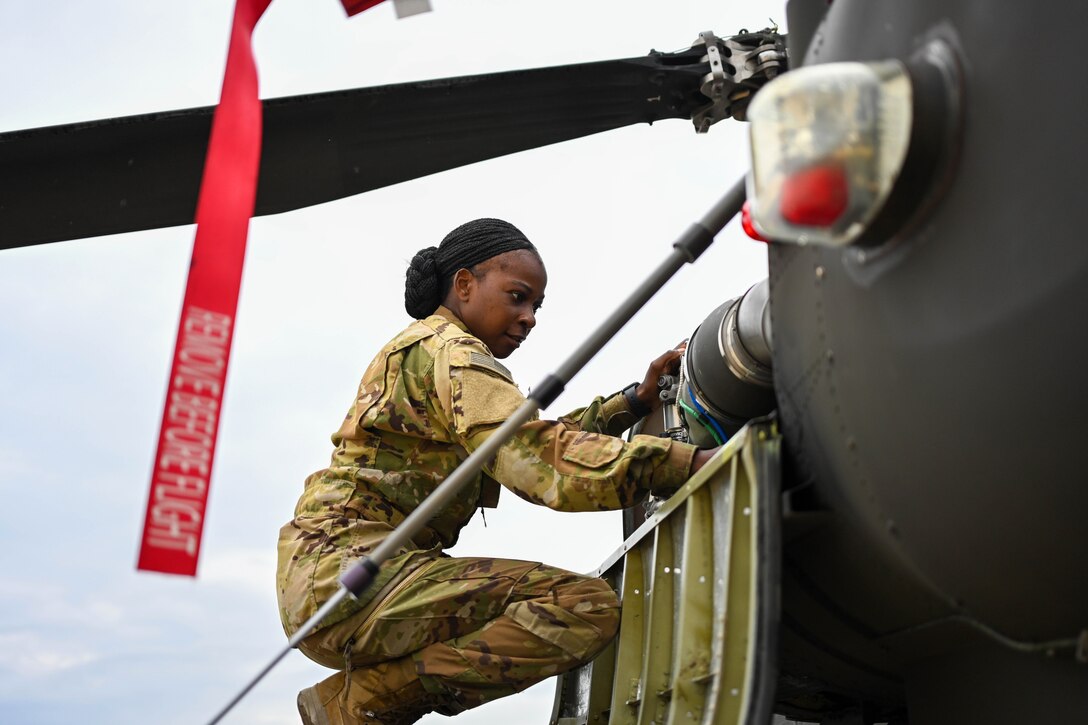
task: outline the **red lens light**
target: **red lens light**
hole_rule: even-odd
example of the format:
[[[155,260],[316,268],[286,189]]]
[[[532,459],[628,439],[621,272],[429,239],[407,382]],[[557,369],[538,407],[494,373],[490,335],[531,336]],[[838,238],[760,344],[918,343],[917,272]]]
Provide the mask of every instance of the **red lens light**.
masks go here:
[[[765,243],[770,241],[756,229],[751,217],[750,206],[750,201],[745,201],[742,207],[741,218],[742,229],[750,238]]]
[[[780,207],[781,216],[788,222],[795,225],[825,227],[834,223],[846,210],[848,198],[848,189],[845,171],[840,164],[828,164],[806,168],[790,175],[783,182]]]

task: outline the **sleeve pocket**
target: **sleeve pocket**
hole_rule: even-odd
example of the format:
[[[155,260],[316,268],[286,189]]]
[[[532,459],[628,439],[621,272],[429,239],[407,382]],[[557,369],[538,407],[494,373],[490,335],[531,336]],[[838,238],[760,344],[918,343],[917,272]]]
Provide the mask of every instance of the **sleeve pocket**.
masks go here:
[[[620,438],[582,431],[566,449],[562,456],[563,460],[589,469],[598,469],[611,463],[619,456],[625,446]]]

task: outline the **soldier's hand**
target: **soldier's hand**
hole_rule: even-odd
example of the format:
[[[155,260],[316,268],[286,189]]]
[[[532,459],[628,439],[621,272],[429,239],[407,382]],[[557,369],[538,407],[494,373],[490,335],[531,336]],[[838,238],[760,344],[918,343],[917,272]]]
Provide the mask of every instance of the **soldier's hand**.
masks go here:
[[[667,374],[676,375],[679,371],[680,361],[688,343],[685,339],[674,348],[666,352],[650,363],[644,381],[636,388],[635,393],[639,400],[652,411],[658,410],[661,405],[658,388],[658,381],[661,376]]]
[[[721,446],[709,449],[700,449],[695,452],[691,470],[691,474],[693,475],[700,469],[719,451],[720,447]]]

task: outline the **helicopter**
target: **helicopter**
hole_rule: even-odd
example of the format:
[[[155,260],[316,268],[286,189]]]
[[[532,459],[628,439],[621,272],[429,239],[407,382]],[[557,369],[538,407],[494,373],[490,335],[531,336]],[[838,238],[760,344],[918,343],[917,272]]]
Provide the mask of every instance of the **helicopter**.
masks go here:
[[[1058,116],[1031,128],[995,107],[1000,90],[1018,82],[1047,97],[1064,91],[996,70],[1006,41],[1028,22],[1026,16],[1002,11],[977,24],[968,5],[792,1],[789,5],[791,71],[762,89],[750,107],[753,166],[748,186],[755,231],[770,238],[768,281],[712,312],[692,336],[682,382],[671,398],[688,414],[682,426],[660,422],[667,432],[724,433],[762,407],[749,389],[762,389],[781,429],[782,455],[755,443],[747,476],[734,475],[733,496],[753,477],[782,495],[766,532],[768,557],[781,566],[735,614],[764,622],[745,631],[755,674],[729,682],[728,641],[700,650],[678,629],[669,678],[655,685],[671,720],[733,721],[737,694],[744,694],[747,717],[759,720],[771,711],[810,723],[1065,722],[1088,715],[1088,632],[1083,625],[1088,586],[1076,572],[1088,549],[1078,518],[1088,503],[1076,442],[1083,434],[1084,387],[1075,381],[1088,356],[1088,340],[1076,322],[1088,310],[1073,194],[1084,167],[1085,145],[1071,140],[1088,104],[1085,92],[1073,92]],[[664,709],[646,689],[654,655],[646,654],[638,687],[608,701],[611,723]],[[1046,339],[1062,340],[1047,387],[1013,381]],[[635,577],[645,590],[671,581],[627,558],[621,578]],[[661,533],[650,546],[644,524],[623,545],[658,561]],[[1024,420],[1045,419],[1054,426],[1019,425],[1008,446],[999,442],[1011,412]],[[594,712],[593,676],[580,711],[562,692],[555,712]],[[647,591],[645,648],[653,649],[657,625]],[[700,587],[679,585],[678,608]],[[622,641],[615,666],[618,688],[624,666]],[[777,613],[760,612],[760,601],[781,602]],[[703,515],[687,514],[684,536]]]
[[[303,476],[327,458],[327,426],[338,419],[374,346],[404,326],[399,303],[345,332],[334,311],[356,302],[361,279],[374,299],[399,300],[406,258],[470,217],[509,218],[548,250],[549,298],[533,340],[509,364],[519,382],[531,383],[556,362],[556,354],[596,325],[596,314],[585,314],[585,287],[599,269],[609,269],[615,296],[625,293],[676,231],[719,195],[718,177],[738,178],[744,169],[744,125],[728,120],[699,135],[689,119],[637,125],[451,170],[318,206],[253,219],[199,572],[195,581],[132,571],[157,426],[193,232],[188,225],[3,250],[0,265],[1,383],[8,398],[0,422],[4,485],[12,511],[33,508],[42,489],[65,491],[52,510],[78,527],[42,541],[34,516],[12,516],[1,535],[14,547],[36,537],[33,555],[11,558],[2,597],[13,626],[0,712],[11,721],[192,722],[207,718],[283,636],[269,592],[275,566],[269,540],[293,508]],[[434,12],[398,21],[388,3],[347,20],[340,5],[275,0],[254,34],[262,94],[269,98],[646,55],[688,49],[701,31],[765,27],[780,9],[756,5],[721,22],[716,2],[687,2],[662,16],[656,3],[545,4],[460,0],[437,3]],[[231,2],[188,3],[166,10],[120,0],[56,16],[21,10],[5,41],[4,91],[18,102],[0,108],[3,132],[213,105],[220,85]],[[703,258],[705,274],[666,289],[556,402],[555,414],[625,384],[718,302],[720,288],[741,289],[766,274],[765,247],[731,228]],[[621,535],[618,514],[561,515],[504,494],[500,509],[467,525],[455,552],[544,560],[577,572],[593,568]],[[240,722],[290,718],[299,684],[324,678],[326,670],[298,655],[289,657],[231,717]],[[500,700],[461,718],[469,722],[505,722],[530,709],[548,715],[555,686],[546,682],[513,699]],[[79,470],[41,466],[55,451],[52,418],[63,407],[92,419],[64,448]]]
[[[747,183],[754,232],[771,240],[768,281],[721,305],[693,333],[680,383],[662,381],[682,414],[656,423],[662,433],[720,442],[740,421],[774,410],[774,422],[745,444],[744,473],[701,503],[669,501],[643,523],[630,521],[620,577],[625,593],[641,593],[641,673],[622,640],[615,656],[612,698],[598,695],[593,667],[560,690],[553,723],[607,712],[611,723],[667,712],[669,721],[758,722],[772,712],[810,723],[1020,723],[1081,721],[1088,714],[1088,632],[1083,625],[1088,586],[1075,572],[1088,550],[1078,514],[1087,509],[1086,478],[1074,450],[1086,427],[1079,410],[1087,394],[1076,378],[1088,358],[1088,340],[1076,322],[1088,309],[1073,190],[1083,173],[1086,147],[1074,138],[1088,101],[1085,93],[1009,75],[998,61],[1010,38],[1029,21],[1016,11],[995,13],[981,24],[967,5],[792,1],[787,5],[791,71],[769,84],[751,101],[753,167]],[[752,673],[738,675],[724,624],[689,626],[714,641],[701,646],[685,632],[685,613],[679,613],[664,646],[674,655],[656,664],[656,589],[682,610],[690,597],[751,623],[732,637],[744,640]],[[737,585],[719,577],[713,599],[692,567],[720,577],[717,554],[747,544],[781,569],[759,573],[759,556],[740,567],[751,606],[739,606],[729,593]],[[1002,89],[1018,84],[1069,103],[1039,126],[997,109]],[[1037,382],[1015,381],[1046,339],[1061,339],[1055,370],[1042,390]],[[715,531],[741,528],[750,539],[714,538],[713,548],[691,532],[713,517]],[[1009,414],[1049,425],[1017,425],[1008,445],[1001,443]],[[755,510],[759,488],[772,489],[760,508],[772,508],[761,534]],[[684,558],[684,579],[669,571],[682,561],[673,548],[697,546],[697,554]],[[619,553],[597,571],[617,576]],[[781,454],[765,442],[781,431]]]
[[[1076,322],[1086,309],[1074,190],[1084,150],[1075,133],[1086,110],[1084,94],[1047,69],[1072,65],[1060,43],[1041,44],[1038,67],[1005,58],[1039,9],[993,9],[983,23],[968,5],[790,1],[787,81],[804,69],[834,62],[913,61],[934,42],[947,74],[939,79],[936,144],[927,163],[909,168],[851,242],[829,247],[780,231],[768,247],[767,303],[774,398],[783,443],[781,607],[775,712],[813,722],[1009,722],[1074,720],[1085,712],[1084,621],[1087,583],[1078,574],[1088,543],[1077,525],[1087,507],[1075,445],[1086,428],[1079,413],[1085,394],[1076,381],[1088,354]],[[1008,99],[1019,88],[1057,104],[1043,121],[1009,108]],[[689,394],[712,403],[713,374],[690,380]],[[1081,11],[1056,8],[1053,17]]]

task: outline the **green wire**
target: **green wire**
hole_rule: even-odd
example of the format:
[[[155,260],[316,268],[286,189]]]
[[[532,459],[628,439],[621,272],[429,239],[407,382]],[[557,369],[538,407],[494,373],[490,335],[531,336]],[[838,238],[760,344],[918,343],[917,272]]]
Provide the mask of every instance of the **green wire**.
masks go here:
[[[704,421],[702,415],[687,405],[678,397],[676,403],[686,412],[695,418],[712,436],[718,445],[724,445],[724,442],[713,427],[707,425]]]

